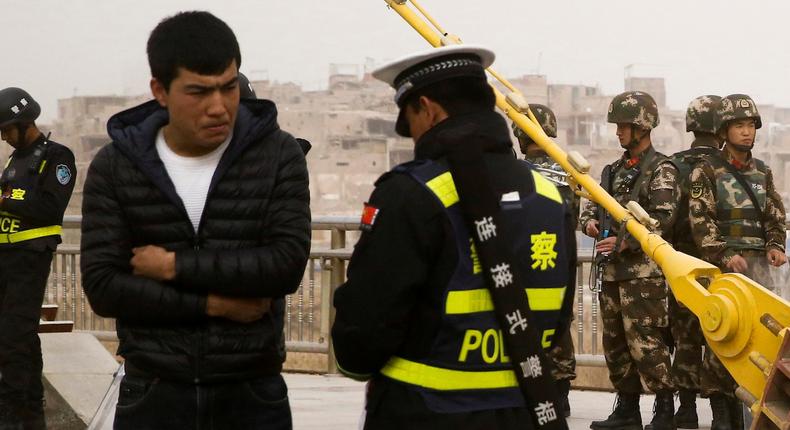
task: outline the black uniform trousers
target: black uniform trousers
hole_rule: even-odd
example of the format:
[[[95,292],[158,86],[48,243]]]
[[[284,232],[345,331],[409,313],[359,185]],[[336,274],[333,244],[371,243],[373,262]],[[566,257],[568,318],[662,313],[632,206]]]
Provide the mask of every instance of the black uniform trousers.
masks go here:
[[[23,249],[0,249],[0,373],[0,396],[13,395],[23,395],[28,400],[36,401],[43,399],[43,390],[41,375],[43,366],[38,328],[46,284],[50,270],[52,258],[52,251],[35,251]]]

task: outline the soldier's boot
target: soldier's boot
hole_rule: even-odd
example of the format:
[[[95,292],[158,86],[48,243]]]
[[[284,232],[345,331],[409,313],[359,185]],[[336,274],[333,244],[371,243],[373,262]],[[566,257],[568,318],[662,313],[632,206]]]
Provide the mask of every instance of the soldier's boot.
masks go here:
[[[681,390],[679,393],[680,404],[675,415],[675,423],[678,428],[687,429],[699,429],[698,416],[696,408],[696,393],[692,391]]]
[[[674,419],[674,397],[672,392],[667,391],[657,392],[656,394],[653,411],[654,413],[653,417],[649,426],[652,430],[676,430],[676,427]]]
[[[640,394],[618,393],[614,410],[606,420],[593,421],[589,427],[594,430],[642,430],[642,422],[639,407],[639,400]]]
[[[722,394],[715,394],[710,396],[710,403],[713,417],[711,425],[711,430],[734,430],[732,426],[732,418],[730,412],[731,407],[726,396]]]
[[[571,412],[569,401],[569,394],[571,382],[569,379],[562,379],[557,382],[558,402],[557,411],[560,415],[566,418],[570,416]]]
[[[743,430],[744,427],[743,404],[738,398],[727,397],[728,404],[729,404],[731,423],[733,430]]]

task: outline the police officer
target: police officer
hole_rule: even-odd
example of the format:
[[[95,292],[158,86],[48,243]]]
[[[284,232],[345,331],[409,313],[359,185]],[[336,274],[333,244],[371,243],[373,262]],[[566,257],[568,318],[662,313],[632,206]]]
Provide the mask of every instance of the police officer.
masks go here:
[[[540,172],[557,186],[567,206],[571,211],[571,218],[574,231],[577,227],[580,207],[580,199],[567,183],[567,175],[561,167],[536,143],[522,130],[514,122],[512,126],[514,135],[518,140],[521,152],[525,156],[524,159],[540,169]],[[548,353],[553,365],[551,372],[552,376],[557,383],[559,402],[559,411],[566,417],[570,416],[570,405],[568,399],[571,381],[576,378],[576,364],[574,346],[570,331],[570,323],[566,332],[557,337],[555,341],[555,347]],[[530,104],[530,109],[546,134],[553,138],[557,138],[557,121],[554,112],[546,106],[541,104]],[[572,252],[576,252],[575,248]]]
[[[495,98],[483,72],[493,61],[494,53],[484,48],[462,45],[434,49],[404,58],[375,71],[373,76],[393,86],[400,111],[395,131],[415,141],[415,160],[397,167],[380,178],[362,214],[362,232],[348,267],[348,281],[337,290],[334,303],[337,313],[332,335],[339,368],[344,374],[368,382],[365,429],[494,429],[567,428],[559,412],[544,352],[568,323],[575,270],[575,240],[563,201],[556,187],[527,164],[514,157],[507,123],[494,110]]]
[[[692,234],[703,258],[726,272],[741,272],[769,289],[774,289],[769,272],[769,266],[779,267],[786,262],[785,247],[785,211],[782,201],[775,188],[771,169],[762,161],[753,157],[751,153],[756,137],[756,130],[761,127],[761,117],[753,100],[747,95],[733,94],[722,98],[717,110],[719,122],[718,137],[727,143],[718,157],[706,157],[692,169],[689,205],[689,216]],[[741,427],[740,405],[734,396],[735,382],[718,359],[706,348],[701,377],[701,394],[710,398],[713,415],[712,430],[724,430]]]
[[[670,355],[662,331],[668,327],[667,288],[660,268],[642,251],[639,243],[618,225],[612,225],[612,235],[601,240],[596,245],[596,252],[610,253],[611,258],[604,268],[600,299],[603,323],[603,345],[611,382],[617,391],[617,404],[614,411],[606,420],[593,422],[590,427],[597,430],[610,429],[641,429],[642,424],[639,409],[639,398],[642,390],[640,376],[644,379],[648,388],[656,394],[652,424],[654,430],[674,429],[673,382],[670,373]],[[677,181],[678,171],[665,156],[655,151],[651,144],[650,131],[660,123],[655,101],[649,94],[639,91],[628,91],[614,97],[609,107],[607,122],[617,124],[617,137],[625,152],[622,157],[604,168],[601,178],[603,187],[623,206],[629,201],[637,201],[652,218],[659,222],[658,233],[667,236],[676,210],[679,193]],[[579,218],[585,234],[598,238],[600,223],[597,216],[603,209],[591,202]]]
[[[688,221],[688,204],[691,170],[700,161],[707,157],[718,156],[722,141],[716,135],[718,122],[716,116],[716,110],[721,97],[713,95],[703,95],[692,100],[687,108],[686,119],[686,132],[693,132],[694,138],[691,148],[674,154],[671,158],[679,172],[678,179],[681,194],[676,221],[673,227],[672,243],[677,250],[701,259],[699,251],[691,235],[690,225]],[[699,391],[699,377],[701,369],[703,337],[699,323],[699,319],[684,306],[679,304],[671,295],[670,300],[670,326],[675,345],[674,359],[672,365],[672,375],[679,393],[680,404],[675,417],[676,427],[688,429],[698,429],[698,418],[696,408],[696,396]]]
[[[0,428],[23,426],[27,428],[44,428],[42,372],[42,360],[38,330],[41,308],[53,253],[60,241],[62,219],[73,189],[76,172],[73,153],[66,147],[51,140],[38,129],[35,122],[40,113],[40,106],[25,90],[13,87],[0,90],[0,134],[3,140],[14,148],[0,179],[0,291]]]

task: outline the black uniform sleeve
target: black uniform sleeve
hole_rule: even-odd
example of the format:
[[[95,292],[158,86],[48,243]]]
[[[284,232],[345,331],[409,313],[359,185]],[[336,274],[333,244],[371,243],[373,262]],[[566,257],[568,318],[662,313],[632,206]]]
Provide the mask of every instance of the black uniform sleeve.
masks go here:
[[[190,322],[205,318],[206,299],[204,295],[183,291],[171,286],[131,273],[130,260],[132,256],[130,230],[114,192],[113,177],[114,170],[112,156],[119,156],[110,145],[97,154],[90,166],[84,188],[81,246],[81,268],[84,290],[94,311],[101,316],[148,323],[171,322]]]
[[[569,211],[573,210],[569,207],[566,211],[565,220],[565,242],[568,258],[568,281],[558,323],[557,333],[561,335],[565,334],[567,329],[571,323],[572,318],[574,297],[576,289],[577,261],[578,257],[576,235],[576,231],[574,223],[576,216]]]
[[[309,255],[311,235],[309,202],[310,198],[308,174],[304,154],[294,138],[283,132],[284,141],[274,187],[271,199],[265,213],[260,214],[265,220],[259,247],[235,250],[215,249],[184,250],[176,252],[176,278],[178,283],[200,291],[232,296],[263,297],[282,297],[296,291],[303,276]]]
[[[18,200],[7,198],[2,200],[0,209],[25,219],[35,221],[41,225],[57,225],[61,224],[63,216],[68,204],[74,188],[77,172],[73,153],[66,147],[59,145],[50,147],[47,152],[46,163],[40,175],[38,185],[32,190],[24,195],[24,199]],[[67,183],[63,184],[58,180],[56,171],[64,165],[70,176]]]
[[[354,250],[348,270],[348,280],[335,293],[336,319],[332,329],[332,338],[339,367],[344,374],[356,379],[366,379],[378,371],[399,348],[405,338],[410,318],[420,297],[421,290],[427,282],[432,265],[436,260],[443,238],[441,208],[431,195],[416,182],[404,175],[393,174],[378,183],[370,199],[370,205],[380,209],[371,231],[363,233]]]

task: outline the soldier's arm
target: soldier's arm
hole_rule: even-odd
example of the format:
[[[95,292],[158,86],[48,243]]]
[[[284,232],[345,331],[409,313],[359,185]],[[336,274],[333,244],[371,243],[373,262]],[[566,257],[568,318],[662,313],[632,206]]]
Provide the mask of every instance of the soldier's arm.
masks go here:
[[[647,186],[648,200],[648,205],[644,208],[650,217],[658,221],[659,225],[655,231],[664,237],[670,231],[675,219],[679,202],[680,194],[680,190],[678,178],[679,173],[676,167],[669,161],[659,163]],[[628,247],[631,251],[636,251],[641,250],[641,245],[634,237],[629,234],[625,240]]]
[[[379,210],[371,229],[363,233],[355,247],[347,272],[348,281],[338,288],[334,300],[336,319],[332,329],[332,339],[339,367],[344,374],[355,379],[367,379],[377,372],[398,349],[405,339],[420,296],[420,291],[428,281],[429,272],[443,241],[442,209],[432,195],[413,180],[402,174],[393,174],[378,183],[370,199],[370,204]]]
[[[781,198],[775,188],[772,172],[770,168],[767,171],[766,185],[767,193],[764,224],[766,240],[766,249],[777,249],[783,252],[785,251],[786,234],[785,227],[785,210]]]
[[[703,162],[696,165],[692,171],[690,178],[689,205],[689,218],[693,239],[705,260],[721,267],[725,267],[727,260],[736,254],[728,248],[716,223],[717,217],[715,187],[713,171],[709,164]]]
[[[579,224],[583,233],[586,226],[589,221],[598,219],[598,215],[600,208],[595,202],[587,200],[584,205],[584,207],[579,217]]]

